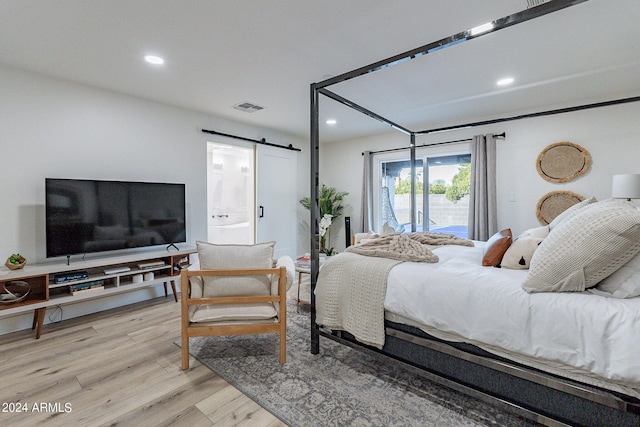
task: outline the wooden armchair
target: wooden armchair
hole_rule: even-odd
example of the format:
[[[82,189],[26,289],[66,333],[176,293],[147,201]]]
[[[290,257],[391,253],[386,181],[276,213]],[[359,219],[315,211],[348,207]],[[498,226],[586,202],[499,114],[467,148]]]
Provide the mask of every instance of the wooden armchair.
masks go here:
[[[189,369],[189,338],[201,336],[221,336],[279,333],[279,361],[284,364],[286,360],[286,293],[288,285],[287,276],[292,274],[285,266],[273,267],[273,261],[269,257],[268,262],[269,267],[264,267],[269,249],[255,245],[214,245],[198,242],[198,250],[200,261],[200,267],[193,267],[181,271],[182,369]],[[257,259],[255,268],[247,266]],[[224,266],[224,268],[211,268],[212,264],[217,267]],[[270,246],[272,255],[274,245]]]

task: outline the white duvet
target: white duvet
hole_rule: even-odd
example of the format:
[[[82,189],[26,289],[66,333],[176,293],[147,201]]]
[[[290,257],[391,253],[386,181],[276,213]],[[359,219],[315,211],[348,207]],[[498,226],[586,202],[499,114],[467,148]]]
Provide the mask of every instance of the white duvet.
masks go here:
[[[640,389],[640,297],[625,299],[607,298],[589,293],[544,293],[528,294],[520,286],[527,274],[527,270],[510,270],[481,266],[482,242],[475,247],[447,246],[434,249],[440,260],[435,264],[406,262],[394,267],[389,274],[384,306],[385,310],[424,325],[457,335],[473,342],[502,348],[515,353],[577,368],[617,383]]]

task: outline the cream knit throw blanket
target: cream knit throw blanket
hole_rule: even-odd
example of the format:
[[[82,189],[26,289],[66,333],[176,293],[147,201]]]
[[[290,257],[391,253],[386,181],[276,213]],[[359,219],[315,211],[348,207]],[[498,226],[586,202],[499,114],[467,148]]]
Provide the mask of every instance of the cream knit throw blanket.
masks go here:
[[[437,245],[452,244],[474,246],[472,241],[459,238],[453,235],[430,233],[413,233],[409,234],[394,234],[381,237],[369,242],[347,248],[346,252],[328,258],[320,270],[315,290],[317,323],[333,330],[344,330],[350,333],[359,341],[381,349],[385,341],[384,314],[384,302],[386,291],[388,273],[394,266],[404,261],[437,262],[438,258],[426,245]]]
[[[430,233],[415,232],[408,234],[391,234],[374,239],[362,244],[352,246],[347,248],[346,251],[356,253],[361,255],[394,259],[404,261],[437,263],[439,259],[426,245],[456,245],[473,246],[473,242],[450,234]]]
[[[400,263],[399,260],[362,256],[357,254],[345,252],[335,256],[328,257],[320,270],[315,290],[316,300],[316,319],[317,323],[333,330],[344,330],[352,334],[359,341],[381,349],[385,340],[384,317],[384,300],[386,292],[387,276],[392,267]]]

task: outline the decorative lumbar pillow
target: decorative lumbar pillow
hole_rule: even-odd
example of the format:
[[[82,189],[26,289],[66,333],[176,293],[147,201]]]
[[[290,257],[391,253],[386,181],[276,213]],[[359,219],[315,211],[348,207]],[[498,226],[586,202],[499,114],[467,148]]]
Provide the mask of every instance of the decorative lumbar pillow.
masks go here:
[[[512,233],[510,229],[505,229],[493,235],[486,243],[483,253],[482,266],[499,266],[505,253],[511,244],[512,242]]]
[[[568,219],[578,213],[581,209],[586,207],[589,205],[597,202],[596,198],[592,196],[578,203],[571,206],[555,217],[548,225],[550,231],[554,228],[559,224],[565,220]]]
[[[514,239],[513,243],[509,247],[502,258],[501,267],[509,269],[529,269],[531,258],[540,244],[549,233],[549,226],[543,226],[526,230]]]
[[[590,289],[591,292],[599,295],[616,298],[630,298],[640,296],[640,254],[637,254],[628,262],[608,277],[603,280],[594,288]]]
[[[609,199],[604,201],[593,203],[581,209],[574,215],[558,224],[543,241],[533,255],[528,275],[521,287],[528,292],[551,292],[582,291],[595,285],[620,268],[640,251],[640,213],[633,205],[621,200]]]

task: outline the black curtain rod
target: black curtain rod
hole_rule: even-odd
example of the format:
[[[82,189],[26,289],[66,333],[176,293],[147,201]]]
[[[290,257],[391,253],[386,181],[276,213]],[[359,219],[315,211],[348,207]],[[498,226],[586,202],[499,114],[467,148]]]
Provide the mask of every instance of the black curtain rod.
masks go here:
[[[429,144],[425,144],[416,146],[416,148],[430,147],[433,146],[450,144],[457,143],[466,142],[470,142],[474,140],[471,138],[466,138],[468,139],[463,139],[448,141],[441,142]],[[401,147],[399,148],[390,149],[375,151],[371,151],[371,154],[375,154],[389,152],[397,151],[406,150],[410,149],[412,147]],[[503,132],[499,134],[494,135],[495,138],[505,138],[507,133]],[[364,155],[364,153],[361,154]]]
[[[202,132],[217,135],[246,141],[253,142],[264,145],[276,147],[296,151],[301,151],[301,149],[293,147],[291,143],[287,146],[271,143],[267,142],[264,137],[260,140],[252,139],[240,136],[229,134],[224,133],[211,130],[202,129]]]

